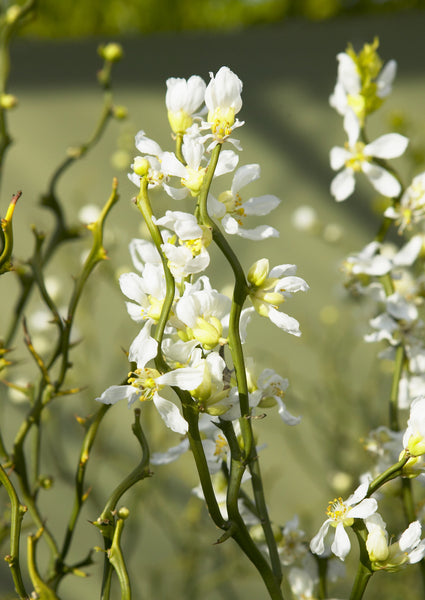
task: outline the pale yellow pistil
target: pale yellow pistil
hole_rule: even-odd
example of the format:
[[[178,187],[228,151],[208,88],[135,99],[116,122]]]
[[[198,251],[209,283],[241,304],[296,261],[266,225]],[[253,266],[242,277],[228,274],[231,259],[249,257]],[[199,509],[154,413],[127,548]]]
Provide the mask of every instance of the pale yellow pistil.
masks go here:
[[[214,456],[217,456],[221,458],[224,458],[227,452],[227,450],[228,446],[227,441],[223,435],[219,434],[216,439],[216,448],[215,446]]]
[[[361,171],[362,167],[362,163],[371,159],[367,156],[364,153],[365,144],[362,142],[357,142],[351,149],[346,143],[346,148],[352,153],[351,157],[345,161],[345,166],[351,169],[356,172]]]
[[[224,204],[227,214],[229,214],[237,221],[240,226],[243,222],[242,218],[246,216],[243,205],[241,197],[238,192],[235,196],[230,190],[228,190],[220,194],[218,198],[219,201]]]
[[[198,196],[201,189],[206,169],[201,167],[199,170],[195,170],[188,166],[186,168],[187,173],[187,177],[181,179],[182,185],[189,189],[192,196]]]
[[[331,525],[336,527],[338,523],[342,522],[346,526],[350,526],[354,523],[354,519],[345,516],[349,510],[349,507],[344,504],[343,500],[340,496],[329,503],[326,513],[329,518],[332,519]]]
[[[224,111],[218,106],[212,114],[211,111],[208,115],[208,122],[211,123],[211,129],[214,136],[218,141],[222,141],[231,134],[232,130],[235,120],[235,116],[234,109],[230,108]]]
[[[163,304],[163,300],[161,300],[149,294],[148,299],[150,306],[149,310],[147,313],[147,317],[154,320],[156,323],[159,319],[161,314]]]
[[[128,380],[128,384],[136,388],[140,393],[139,401],[147,401],[152,400],[155,392],[158,391],[159,387],[156,382],[156,378],[161,374],[156,369],[148,368],[138,369],[129,373]]]

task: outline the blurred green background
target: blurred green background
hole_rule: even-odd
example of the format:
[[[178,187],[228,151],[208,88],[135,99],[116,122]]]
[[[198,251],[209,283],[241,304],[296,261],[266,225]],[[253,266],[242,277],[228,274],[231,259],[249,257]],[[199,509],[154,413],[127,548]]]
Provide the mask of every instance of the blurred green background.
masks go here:
[[[327,104],[336,79],[336,56],[351,41],[356,49],[379,35],[383,61],[396,58],[399,68],[392,95],[371,122],[371,137],[388,132],[395,117],[405,121],[416,164],[404,159],[396,162],[406,180],[420,170],[425,133],[424,2],[320,1],[307,0],[231,1],[222,0],[62,2],[41,0],[38,17],[13,44],[10,91],[19,98],[19,107],[9,115],[14,143],[6,158],[6,171],[1,191],[0,212],[4,215],[9,197],[20,188],[24,192],[15,214],[15,257],[25,260],[32,251],[31,224],[48,231],[52,218],[38,203],[51,174],[69,147],[86,140],[94,126],[103,100],[95,79],[100,63],[96,48],[111,37],[123,45],[126,57],[113,71],[115,103],[129,107],[129,120],[113,124],[93,152],[65,174],[58,188],[69,220],[76,223],[79,210],[88,204],[102,205],[109,195],[113,175],[118,177],[121,199],[110,216],[105,243],[110,260],[99,266],[89,282],[77,321],[79,344],[72,352],[74,367],[69,384],[87,385],[87,390],[52,408],[47,425],[45,474],[57,473],[54,487],[42,497],[50,525],[63,528],[63,515],[71,508],[72,478],[83,433],[74,418],[95,411],[95,399],[107,386],[120,382],[129,368],[123,351],[139,331],[127,314],[116,276],[132,267],[127,248],[129,241],[143,232],[139,215],[130,201],[137,190],[125,176],[132,157],[134,134],[142,128],[165,149],[172,149],[165,108],[165,79],[207,74],[226,64],[243,79],[243,128],[236,130],[243,146],[239,164],[259,162],[263,178],[245,191],[251,195],[276,194],[283,202],[265,221],[279,228],[281,238],[260,243],[231,240],[247,269],[256,258],[269,257],[271,264],[294,263],[311,288],[307,294],[289,299],[283,308],[300,321],[303,335],[298,339],[283,333],[257,316],[248,328],[247,354],[255,357],[260,367],[271,367],[291,381],[286,400],[291,413],[303,415],[301,425],[292,429],[283,424],[272,410],[257,424],[262,464],[272,520],[282,524],[298,513],[308,538],[317,533],[329,499],[351,490],[369,463],[359,439],[386,420],[390,378],[374,360],[378,349],[361,343],[369,318],[361,306],[346,297],[340,265],[345,256],[362,248],[374,235],[378,223],[370,209],[373,192],[362,180],[348,202],[336,204],[330,196],[329,148],[344,141],[341,118]],[[134,517],[124,536],[136,598],[190,599],[265,598],[264,590],[246,559],[238,556],[230,542],[218,547],[212,545],[219,535],[190,491],[198,483],[190,454],[171,466],[154,468],[156,474],[122,499]],[[109,411],[86,478],[93,491],[83,513],[74,550],[76,560],[88,546],[101,545],[100,535],[87,521],[96,519],[114,485],[139,462],[138,448],[130,433],[132,414],[122,402]],[[63,246],[47,272],[59,284],[58,298],[64,305],[90,239]],[[1,386],[0,417],[7,443],[12,441],[27,406]],[[97,597],[101,559],[98,554],[90,581],[68,578],[61,589],[62,599]],[[146,406],[141,414],[154,452],[178,442],[158,422],[153,407]],[[11,273],[0,280],[0,332],[4,331],[18,286]],[[20,363],[8,373],[9,380],[28,382],[35,372],[18,333],[14,357]],[[307,204],[317,213],[318,226],[309,232],[297,230],[291,221],[295,210]],[[216,288],[229,284],[231,273],[217,253],[208,272]],[[403,574],[386,576],[392,599],[406,598]],[[6,563],[0,563],[0,597],[14,597]],[[168,208],[190,210],[190,202],[176,205],[156,194],[153,205],[160,215]],[[374,576],[365,598],[383,597],[384,576]],[[27,316],[42,308],[39,298],[34,294]],[[336,484],[341,473],[347,475],[348,487],[341,490]],[[347,597],[347,588],[336,585],[334,597]],[[416,578],[412,575],[409,599],[415,600]],[[40,344],[49,342],[49,331],[40,333]],[[227,188],[230,178],[217,184],[218,192]]]

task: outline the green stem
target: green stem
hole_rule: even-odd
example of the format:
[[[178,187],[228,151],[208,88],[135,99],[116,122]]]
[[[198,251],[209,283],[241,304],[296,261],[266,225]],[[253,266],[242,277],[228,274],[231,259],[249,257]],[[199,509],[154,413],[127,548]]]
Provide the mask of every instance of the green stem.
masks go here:
[[[356,576],[350,596],[348,600],[361,600],[364,594],[367,585],[373,573],[368,552],[366,547],[367,533],[366,525],[360,520],[356,520],[352,527],[352,528],[356,535],[359,546],[359,564]]]
[[[222,144],[217,144],[213,151],[201,191],[199,199],[199,211],[202,224],[211,228],[214,240],[231,266],[235,277],[234,290],[229,321],[229,346],[236,375],[239,397],[241,416],[240,422],[245,456],[252,476],[252,484],[255,502],[265,536],[275,577],[280,582],[282,578],[281,564],[266,504],[259,463],[254,442],[254,438],[250,416],[249,396],[244,357],[240,333],[240,317],[248,292],[248,287],[243,269],[237,257],[220,230],[208,214],[207,201],[209,191],[217,164]]]
[[[108,557],[117,574],[119,580],[121,591],[121,600],[131,600],[131,589],[129,577],[120,543],[125,519],[118,517],[111,546],[108,552]]]
[[[405,350],[404,345],[400,343],[396,351],[394,371],[393,376],[390,397],[389,408],[390,428],[394,431],[398,431],[400,430],[398,414],[398,404],[399,386],[403,368],[405,359]]]
[[[0,482],[3,486],[8,494],[11,506],[10,533],[10,554],[5,558],[10,568],[16,591],[20,599],[27,600],[29,597],[25,589],[20,568],[20,537],[22,520],[27,508],[20,503],[13,485],[2,466],[0,464]]]
[[[47,192],[43,195],[41,204],[53,211],[56,221],[56,225],[43,256],[41,260],[41,268],[45,266],[63,242],[80,237],[78,230],[67,226],[62,208],[57,198],[56,191],[59,180],[68,169],[78,160],[84,157],[97,143],[103,134],[109,121],[113,116],[113,108],[112,95],[110,89],[110,65],[108,64],[106,80],[102,84],[104,91],[103,104],[100,115],[94,130],[88,140],[73,150],[59,165],[54,172],[49,182]],[[10,346],[16,333],[18,324],[24,311],[26,305],[29,300],[34,283],[34,277],[25,275],[21,278],[22,288],[21,293],[14,310],[14,316],[10,324],[5,343],[6,347]],[[28,4],[35,4],[33,0]],[[1,133],[1,122],[0,124],[0,135]]]
[[[119,198],[117,190],[117,181],[114,177],[111,195],[103,208],[98,220],[90,225],[93,237],[92,247],[83,267],[82,271],[75,283],[73,293],[68,308],[67,316],[62,334],[59,341],[58,346],[49,363],[49,368],[53,365],[57,357],[62,356],[60,372],[57,380],[55,383],[55,391],[59,390],[64,380],[69,367],[71,366],[68,359],[70,347],[70,338],[77,307],[85,284],[89,276],[98,262],[106,259],[106,252],[103,246],[103,232],[105,220],[110,211]]]
[[[271,600],[283,600],[283,595],[280,587],[280,583],[273,572],[264,556],[253,541],[239,512],[238,503],[239,492],[242,478],[245,468],[241,458],[232,456],[227,497],[227,508],[229,517],[231,524],[230,534],[245,554],[254,565],[261,576],[270,596]],[[240,454],[239,445],[236,453]]]
[[[7,20],[6,15],[3,15],[2,31],[0,38],[0,96],[7,94],[7,89],[10,71],[10,48],[11,40],[18,30],[26,21],[36,6],[36,0],[28,0],[25,4],[20,7],[16,4],[13,7],[19,9],[13,20]],[[7,122],[7,109],[0,106],[0,184],[3,173],[5,153],[12,142],[12,139],[8,131]]]
[[[102,405],[94,416],[90,421],[80,452],[79,461],[75,477],[75,494],[74,503],[69,522],[68,523],[64,540],[58,561],[55,566],[55,574],[56,578],[55,589],[56,589],[64,573],[64,563],[71,544],[77,522],[83,505],[88,495],[84,491],[84,481],[90,453],[101,423],[106,413],[110,409],[111,405]]]
[[[151,476],[150,467],[149,469],[150,453],[148,444],[140,423],[140,409],[135,409],[135,420],[132,426],[132,430],[137,439],[138,440],[142,450],[142,457],[140,462],[122,482],[115,488],[105,506],[99,518],[100,521],[107,521],[115,509],[118,502],[125,492],[141,480]]]
[[[383,485],[389,481],[400,475],[404,466],[405,466],[409,459],[409,456],[403,454],[402,458],[396,463],[387,469],[370,483],[368,488],[367,497],[369,497],[379,489]]]
[[[142,453],[142,457],[139,464],[115,489],[108,500],[100,516],[93,524],[100,529],[104,540],[105,556],[101,596],[101,600],[108,600],[110,595],[111,577],[112,573],[110,560],[108,559],[109,553],[113,543],[117,523],[115,523],[114,511],[118,502],[125,492],[137,483],[147,477],[151,475],[149,465],[150,457],[150,453],[148,444],[140,423],[140,409],[135,409],[135,420],[132,426],[132,430],[138,441],[141,447]]]
[[[165,329],[174,300],[175,292],[175,281],[169,268],[167,259],[162,250],[161,246],[163,242],[159,228],[153,223],[153,214],[148,194],[148,182],[147,177],[142,177],[140,184],[140,190],[136,200],[136,204],[142,215],[147,226],[152,239],[161,257],[166,283],[166,293],[161,310],[161,313],[155,331],[155,338],[158,343],[157,355],[155,359],[156,367],[163,372],[169,371],[169,367],[163,356],[161,345]]]
[[[208,464],[206,459],[198,426],[199,414],[196,407],[191,406],[185,401],[183,396],[184,392],[180,392],[179,396],[182,401],[182,409],[183,415],[188,423],[188,437],[191,450],[194,458],[207,508],[213,521],[217,526],[225,531],[229,528],[229,524],[223,518],[217,502],[208,467]]]
[[[351,593],[349,599],[350,600],[360,600],[363,596],[367,585],[373,572],[369,570],[366,566],[361,563],[359,563],[358,569]]]

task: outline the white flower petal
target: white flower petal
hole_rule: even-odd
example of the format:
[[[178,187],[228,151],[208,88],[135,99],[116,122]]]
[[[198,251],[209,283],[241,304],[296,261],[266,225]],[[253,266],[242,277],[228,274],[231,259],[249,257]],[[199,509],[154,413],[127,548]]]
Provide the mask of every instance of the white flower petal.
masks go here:
[[[350,550],[351,546],[349,538],[347,533],[345,530],[343,523],[339,522],[337,525],[335,533],[335,537],[331,547],[332,552],[339,558],[342,560],[344,560]]]
[[[361,168],[370,181],[373,187],[380,193],[385,196],[391,197],[395,197],[399,195],[401,191],[401,186],[398,180],[390,173],[385,169],[375,164],[364,161]]]
[[[395,60],[390,60],[381,71],[376,81],[377,85],[377,96],[381,98],[388,96],[391,92],[393,82],[395,78],[397,68],[397,64]]]
[[[347,160],[349,160],[352,156],[351,152],[350,152],[345,148],[336,146],[331,149],[330,154],[330,165],[333,170],[338,170],[342,168],[345,164]]]
[[[331,183],[330,189],[331,193],[337,201],[342,201],[349,197],[354,191],[355,187],[355,179],[353,171],[350,169],[346,168],[334,177]]]
[[[131,406],[134,402],[140,396],[140,392],[134,387],[130,385],[115,385],[108,388],[104,391],[100,397],[96,398],[96,401],[106,404],[114,404],[120,400],[127,399],[128,403],[128,406]]]
[[[187,170],[185,166],[178,160],[174,153],[170,152],[164,152],[162,158],[162,168],[163,172],[169,175],[173,175],[181,178],[185,178],[187,174]]]
[[[396,133],[383,135],[364,147],[364,154],[367,156],[371,156],[384,159],[389,159],[401,156],[406,149],[409,142],[408,138]]]
[[[373,498],[365,498],[357,505],[350,509],[348,514],[349,518],[365,518],[371,515],[377,510],[378,506],[377,501]]]
[[[176,405],[160,396],[159,394],[155,393],[153,397],[153,401],[163,421],[168,428],[175,432],[183,435],[187,433],[188,429],[188,424],[183,417]]]
[[[239,157],[234,151],[230,150],[223,150],[220,154],[218,160],[216,168],[213,176],[220,176],[227,173],[234,171],[239,161]]]
[[[261,225],[251,229],[246,229],[239,227],[235,233],[240,237],[254,241],[257,241],[274,237],[279,237],[279,231],[274,228],[270,226],[265,225]]]
[[[191,367],[183,367],[168,372],[160,376],[156,380],[156,382],[161,385],[165,385],[176,386],[183,390],[194,390],[202,383],[203,377],[203,368],[199,367],[195,368]]]
[[[301,417],[296,417],[291,414],[287,409],[281,398],[275,396],[275,398],[279,406],[278,412],[281,418],[287,425],[294,426],[300,423],[301,419]]]
[[[244,187],[248,184],[256,180],[260,177],[261,172],[259,164],[249,164],[241,167],[237,170],[234,176],[231,187],[231,191],[234,196]]]
[[[150,331],[153,323],[152,319],[148,319],[142,329],[133,341],[129,349],[128,358],[129,362],[136,362],[139,369],[143,369],[147,363],[156,356],[157,352],[158,342],[150,336]]]
[[[348,144],[350,148],[354,147],[359,138],[360,132],[360,124],[358,119],[356,115],[352,109],[348,109],[345,115],[344,120],[344,130],[346,131],[348,138]]]
[[[243,204],[243,208],[246,215],[262,216],[269,214],[273,210],[280,204],[280,200],[276,196],[272,195],[265,195],[249,199]]]
[[[400,538],[399,543],[400,551],[404,552],[408,551],[413,548],[416,547],[420,540],[421,532],[421,525],[419,521],[413,521],[403,533]]]
[[[360,75],[356,64],[349,54],[344,52],[337,55],[338,63],[338,80],[342,85],[348,94],[353,95],[359,94],[361,90],[361,84]]]
[[[186,437],[181,443],[168,449],[166,452],[156,452],[151,455],[150,462],[151,464],[156,465],[170,464],[176,460],[184,453],[189,449],[189,442]]]
[[[310,543],[310,550],[315,554],[319,555],[323,554],[325,549],[324,546],[324,540],[329,528],[331,521],[330,519],[327,519],[322,525],[318,533],[312,539]]]
[[[298,337],[302,335],[299,327],[299,322],[285,313],[279,311],[270,306],[268,316],[273,323],[281,329],[289,333]]]
[[[146,295],[143,288],[143,278],[136,274],[131,272],[122,274],[119,278],[119,284],[122,292],[128,299],[132,300],[141,305],[145,303],[146,299]]]

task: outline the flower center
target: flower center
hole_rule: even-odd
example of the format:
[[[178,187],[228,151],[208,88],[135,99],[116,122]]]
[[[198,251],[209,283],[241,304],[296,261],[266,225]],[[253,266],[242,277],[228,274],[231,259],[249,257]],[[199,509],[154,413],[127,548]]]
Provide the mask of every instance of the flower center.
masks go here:
[[[149,368],[145,368],[143,369],[137,369],[134,371],[129,373],[128,379],[128,383],[137,389],[140,393],[140,401],[147,401],[152,400],[155,392],[161,387],[156,384],[156,378],[160,375],[157,370]]]
[[[346,144],[347,149],[349,149],[351,153],[351,157],[345,161],[345,166],[351,169],[356,172],[361,171],[362,163],[370,159],[364,154],[364,150],[365,144],[362,142],[356,142],[356,144],[351,148]]]
[[[227,453],[227,448],[228,446],[227,441],[223,435],[219,434],[216,439],[216,445],[214,453],[214,456],[224,459]]]
[[[336,522],[341,522],[345,520],[347,512],[350,509],[344,503],[342,498],[340,497],[330,501],[326,512],[327,516],[331,519]]]
[[[208,115],[208,122],[211,123],[211,129],[214,136],[217,141],[222,141],[231,134],[232,130],[235,120],[235,114],[234,109],[230,107],[224,110],[219,107],[217,107],[214,112],[210,112]]]
[[[243,207],[243,203],[241,197],[238,192],[235,196],[230,190],[224,192],[219,195],[218,199],[225,207],[228,214],[235,218],[239,225],[243,223],[242,219],[246,214]]]
[[[186,168],[188,176],[181,179],[181,183],[190,190],[192,196],[197,196],[201,189],[206,169],[202,168],[198,170],[193,169],[188,166]]]

